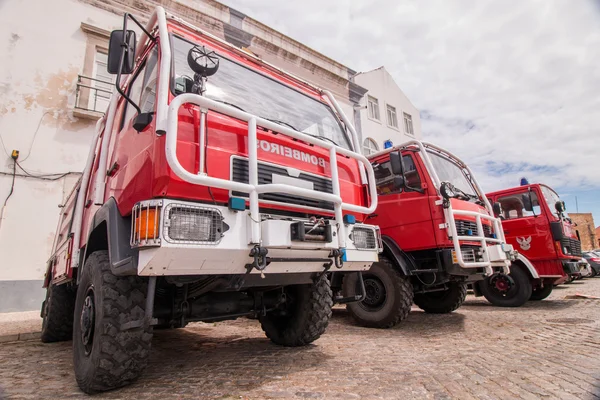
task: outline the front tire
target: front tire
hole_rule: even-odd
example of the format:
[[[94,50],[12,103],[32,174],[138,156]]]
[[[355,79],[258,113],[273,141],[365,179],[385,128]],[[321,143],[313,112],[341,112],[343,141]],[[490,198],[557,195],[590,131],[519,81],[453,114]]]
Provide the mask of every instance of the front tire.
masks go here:
[[[41,335],[41,341],[47,343],[71,340],[73,332],[73,318],[75,306],[75,290],[68,284],[58,285],[54,285],[50,282],[47,288],[46,298],[42,306],[42,315],[43,321]]]
[[[348,303],[347,308],[348,312],[359,325],[372,328],[391,328],[408,317],[413,301],[413,294],[412,285],[409,279],[399,273],[392,262],[384,256],[380,255],[379,262],[374,263],[368,271],[362,272],[366,291],[366,298],[360,302]],[[355,294],[358,281],[356,274],[344,276],[343,288],[344,296],[351,296]]]
[[[304,346],[316,340],[325,332],[332,314],[333,299],[330,284],[324,273],[312,285],[293,285],[285,288],[287,301],[285,310],[273,310],[264,315],[258,316],[261,326],[267,337],[276,344],[288,347]]]
[[[152,327],[143,323],[145,315],[145,301],[147,293],[147,281],[137,276],[118,277],[112,274],[107,251],[97,251],[89,255],[82,272],[76,298],[73,337],[73,351],[75,374],[78,385],[86,393],[90,394],[113,389],[129,384],[139,376],[146,365],[150,351],[152,336]],[[121,330],[124,323],[132,323],[130,329]]]
[[[485,280],[480,282],[480,288],[482,293],[487,300],[494,305],[502,307],[519,307],[526,303],[530,298],[532,293],[532,285],[528,274],[519,266],[512,264],[510,276],[514,282],[511,287],[510,283],[503,282],[498,280],[492,281],[494,276],[486,278]]]
[[[534,288],[531,295],[530,300],[535,301],[537,301],[542,300],[546,298],[551,294],[553,289],[553,285],[551,284],[545,284],[543,288],[538,286],[539,287]]]
[[[459,308],[465,301],[467,293],[467,288],[465,284],[454,282],[449,282],[448,284],[449,288],[443,291],[436,292],[420,293],[414,295],[414,304],[427,313],[440,314],[449,313]]]

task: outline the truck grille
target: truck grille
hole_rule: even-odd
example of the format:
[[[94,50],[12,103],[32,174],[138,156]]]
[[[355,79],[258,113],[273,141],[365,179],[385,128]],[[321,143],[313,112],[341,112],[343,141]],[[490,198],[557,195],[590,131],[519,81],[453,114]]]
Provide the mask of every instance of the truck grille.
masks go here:
[[[477,236],[477,226],[476,222],[472,221],[460,220],[455,220],[455,222],[458,236]],[[492,237],[492,227],[489,225],[483,224],[483,228],[485,237]],[[469,231],[472,233],[469,235]]]
[[[260,199],[263,200],[287,204],[294,204],[316,208],[331,210],[334,209],[333,203],[316,199],[307,198],[283,193],[266,193],[258,195]],[[273,174],[277,175],[290,176],[286,168],[258,162],[258,184],[271,184]],[[233,158],[232,163],[232,180],[236,182],[249,183],[249,175],[248,160],[240,158]],[[320,177],[304,173],[299,173],[298,179],[304,180],[312,182],[314,190],[327,193],[333,193],[332,185],[330,179]],[[241,197],[248,197],[248,194],[234,191],[231,195]]]
[[[564,238],[564,236],[561,240],[561,245],[562,247],[567,249],[566,253],[564,254],[580,257],[582,256],[581,245],[580,241],[576,239],[568,238]]]

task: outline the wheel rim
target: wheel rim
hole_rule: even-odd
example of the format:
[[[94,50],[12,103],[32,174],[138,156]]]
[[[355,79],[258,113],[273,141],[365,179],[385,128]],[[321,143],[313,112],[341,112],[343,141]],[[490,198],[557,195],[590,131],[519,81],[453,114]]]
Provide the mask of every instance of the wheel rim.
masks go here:
[[[91,286],[87,289],[82,309],[80,318],[81,334],[81,338],[86,357],[90,354],[93,346],[95,322],[95,311],[94,288],[95,287]]]
[[[493,291],[497,294],[504,297],[508,295],[511,290],[514,286],[514,281],[507,275],[496,275],[490,279],[490,285]]]
[[[387,296],[385,286],[381,280],[374,276],[366,276],[364,280],[366,295],[364,300],[360,303],[362,307],[370,311],[373,311],[381,309],[385,303]]]

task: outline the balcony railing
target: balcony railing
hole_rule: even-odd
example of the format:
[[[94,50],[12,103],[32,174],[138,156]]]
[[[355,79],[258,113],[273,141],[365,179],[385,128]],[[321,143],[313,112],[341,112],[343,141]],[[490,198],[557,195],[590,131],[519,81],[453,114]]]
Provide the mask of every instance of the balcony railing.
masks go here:
[[[112,82],[89,77],[81,75],[78,75],[76,90],[75,107],[76,109],[101,113],[105,112],[108,106],[114,85]]]

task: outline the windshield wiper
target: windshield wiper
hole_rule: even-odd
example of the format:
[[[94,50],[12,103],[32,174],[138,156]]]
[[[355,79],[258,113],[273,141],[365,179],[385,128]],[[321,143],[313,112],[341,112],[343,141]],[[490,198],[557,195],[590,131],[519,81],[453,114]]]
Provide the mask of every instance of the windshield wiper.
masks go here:
[[[287,122],[275,119],[261,117],[271,122],[278,123],[276,124],[284,125],[296,131],[298,131],[294,126]]]
[[[334,144],[334,145],[339,146],[335,141],[327,137],[323,136],[314,135],[306,133],[305,134],[307,135],[321,140],[328,141]]]
[[[267,120],[278,124],[285,125],[296,131],[300,132],[300,131],[292,125],[284,121],[279,120],[275,119],[266,118],[262,117]],[[327,137],[310,134],[305,132],[301,132],[307,135],[321,140],[328,141],[334,144],[334,145],[339,146],[335,141]]]
[[[237,109],[243,112],[245,112],[245,110],[239,106],[235,104],[225,101],[217,99],[210,99],[227,105],[228,105]]]

